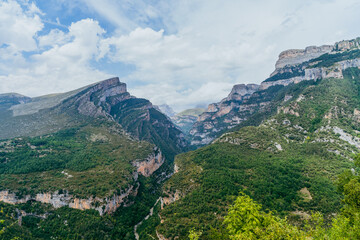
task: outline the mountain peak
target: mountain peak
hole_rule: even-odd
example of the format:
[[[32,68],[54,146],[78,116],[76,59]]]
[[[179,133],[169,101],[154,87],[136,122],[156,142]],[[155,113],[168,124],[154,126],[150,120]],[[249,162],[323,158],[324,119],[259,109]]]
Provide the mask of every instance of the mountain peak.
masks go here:
[[[126,84],[119,81],[121,80],[117,77],[112,77],[114,78],[111,78],[104,80],[101,81],[90,85],[83,88],[92,87],[97,87],[103,89],[111,88],[119,86],[121,86],[125,88],[123,89],[126,93]]]

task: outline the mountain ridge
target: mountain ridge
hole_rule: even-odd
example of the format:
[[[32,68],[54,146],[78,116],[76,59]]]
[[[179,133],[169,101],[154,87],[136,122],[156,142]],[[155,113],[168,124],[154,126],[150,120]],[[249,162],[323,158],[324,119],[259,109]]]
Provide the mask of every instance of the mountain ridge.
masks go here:
[[[192,145],[198,146],[202,146],[211,142],[222,133],[245,121],[255,114],[263,112],[270,112],[271,98],[261,99],[261,95],[265,92],[271,92],[273,98],[281,88],[290,84],[296,84],[303,81],[317,80],[327,78],[331,78],[344,79],[343,73],[347,68],[360,67],[360,37],[352,40],[346,40],[338,42],[333,45],[324,45],[319,47],[313,46],[306,47],[305,49],[292,49],[281,52],[275,66],[275,70],[270,74],[269,78],[265,79],[255,91],[246,93],[245,98],[240,95],[239,100],[230,96],[238,84],[234,86],[229,96],[218,103],[209,104],[208,109],[202,114],[189,132]],[[253,104],[246,104],[250,102]]]

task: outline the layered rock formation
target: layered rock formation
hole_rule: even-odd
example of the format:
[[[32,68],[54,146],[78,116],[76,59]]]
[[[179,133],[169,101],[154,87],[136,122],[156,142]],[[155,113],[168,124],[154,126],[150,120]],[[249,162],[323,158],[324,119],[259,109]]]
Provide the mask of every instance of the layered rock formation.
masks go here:
[[[136,196],[139,185],[138,178],[138,174],[141,174],[146,177],[149,177],[166,161],[159,148],[155,147],[150,155],[144,159],[138,159],[133,162],[133,166],[136,168],[132,175],[133,181],[132,185],[129,184],[126,189],[103,198],[95,196],[90,196],[87,198],[80,198],[73,195],[68,190],[64,190],[52,192],[42,192],[30,195],[30,194],[22,196],[16,190],[12,191],[6,190],[0,191],[0,201],[11,204],[16,204],[25,203],[30,200],[48,204],[50,204],[55,208],[59,208],[65,206],[72,208],[81,210],[94,209],[98,211],[102,215],[105,213],[113,213],[121,204],[126,203],[128,195]],[[73,177],[63,170],[62,173],[68,178]]]
[[[67,206],[71,208],[82,210],[94,209],[98,211],[102,215],[106,213],[111,213],[115,212],[117,208],[121,205],[130,194],[134,192],[134,186],[130,186],[125,192],[120,195],[113,195],[112,197],[108,197],[104,199],[90,197],[86,199],[80,199],[68,194],[64,193],[60,194],[59,192],[49,193],[39,193],[34,196],[28,195],[24,196],[20,198],[14,193],[12,193],[6,190],[4,191],[0,191],[0,201],[11,204],[18,204],[25,203],[30,200],[48,204],[51,204],[54,208],[58,208],[62,207]]]
[[[128,133],[141,140],[147,140],[156,144],[161,142],[160,148],[171,148],[172,155],[176,152],[180,152],[187,144],[183,134],[167,117],[154,108],[150,101],[132,96],[127,92],[125,83],[121,83],[118,78],[113,78],[66,93],[49,95],[32,99],[28,98],[22,102],[10,106],[1,104],[0,113],[0,139],[12,138],[20,136],[35,136],[47,134],[77,124],[85,119],[82,116],[94,118],[104,118],[109,120],[118,122]],[[160,137],[168,142],[160,141]],[[145,124],[149,128],[144,128]]]
[[[318,57],[326,53],[330,53],[334,48],[334,46],[330,45],[324,45],[319,47],[313,46],[306,47],[305,49],[292,49],[281,52],[277,61],[275,65],[276,69],[280,69],[286,66],[292,65],[296,65]]]
[[[294,50],[295,49],[285,51],[280,54],[275,66],[275,71],[271,74],[269,78],[262,82],[260,89],[263,90],[271,86],[278,85],[287,85],[291,83],[297,83],[306,80],[315,80],[323,78],[328,78],[332,77],[337,78],[343,78],[342,71],[350,67],[360,67],[360,55],[355,52],[360,50],[360,38],[338,42],[333,45],[326,45],[319,47],[313,46],[305,48],[304,50],[300,49]],[[328,54],[328,59],[333,59],[331,63],[321,64],[321,63],[326,61],[326,58],[320,58],[323,54]]]

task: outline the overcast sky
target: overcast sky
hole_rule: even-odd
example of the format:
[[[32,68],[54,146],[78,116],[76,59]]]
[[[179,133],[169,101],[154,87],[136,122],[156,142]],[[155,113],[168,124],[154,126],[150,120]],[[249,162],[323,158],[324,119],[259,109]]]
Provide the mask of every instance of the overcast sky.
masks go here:
[[[227,96],[234,84],[243,83],[259,83],[269,76],[281,51],[292,48],[302,48],[312,45],[332,44],[341,40],[354,38],[360,36],[360,1],[354,0],[176,0],[19,0],[0,0],[0,93],[17,92],[32,97],[52,93],[68,91],[114,76],[119,76],[121,81],[127,83],[129,92],[133,95],[149,99],[156,104],[167,103],[177,111],[187,108],[206,105],[218,101]]]

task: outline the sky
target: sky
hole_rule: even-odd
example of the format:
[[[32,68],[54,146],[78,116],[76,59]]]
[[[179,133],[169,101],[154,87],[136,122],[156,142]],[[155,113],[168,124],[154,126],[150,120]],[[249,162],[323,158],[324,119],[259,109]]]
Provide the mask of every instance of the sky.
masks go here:
[[[338,41],[360,37],[360,2],[356,0],[183,0],[22,0],[0,0],[0,93],[15,92],[32,97],[42,95],[68,91],[115,76],[127,84],[129,92],[135,96],[149,99],[155,104],[168,104],[176,111],[194,107],[204,107],[213,102],[217,102],[228,95],[233,85],[243,83],[260,83],[270,75],[280,52],[287,49],[296,49],[314,45],[332,44]]]

